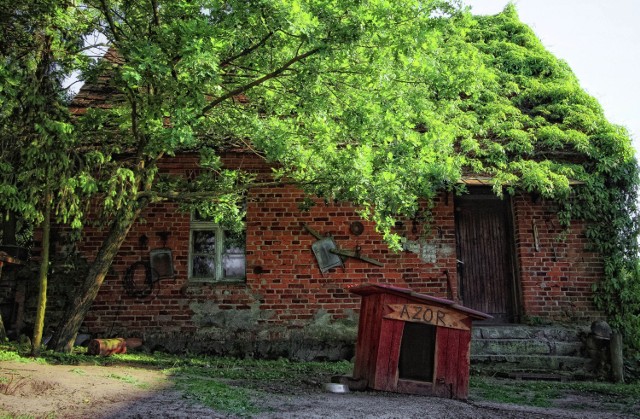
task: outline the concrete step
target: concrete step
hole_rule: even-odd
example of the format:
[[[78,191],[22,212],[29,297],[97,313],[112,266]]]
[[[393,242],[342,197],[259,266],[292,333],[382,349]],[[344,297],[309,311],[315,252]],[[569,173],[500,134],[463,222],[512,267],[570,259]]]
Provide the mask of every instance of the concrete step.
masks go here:
[[[472,339],[530,339],[560,341],[581,341],[583,335],[589,333],[589,327],[585,326],[570,327],[562,326],[537,326],[513,325],[478,326],[474,325],[472,333]]]
[[[502,372],[506,371],[513,372],[527,371],[546,372],[559,372],[566,371],[576,373],[586,374],[591,360],[581,357],[547,355],[549,356],[526,355],[475,355],[471,357],[471,368],[478,371],[483,371]]]
[[[471,352],[471,369],[476,372],[488,374],[530,372],[541,374],[570,374],[579,377],[590,376],[593,369],[593,361],[586,354],[584,346],[585,338],[589,330],[588,327],[501,325],[479,326],[474,325],[472,333]]]
[[[525,339],[473,339],[471,347],[471,353],[475,355],[522,355],[522,354],[535,355],[580,356],[583,349],[583,343],[580,341],[565,342],[559,341]]]

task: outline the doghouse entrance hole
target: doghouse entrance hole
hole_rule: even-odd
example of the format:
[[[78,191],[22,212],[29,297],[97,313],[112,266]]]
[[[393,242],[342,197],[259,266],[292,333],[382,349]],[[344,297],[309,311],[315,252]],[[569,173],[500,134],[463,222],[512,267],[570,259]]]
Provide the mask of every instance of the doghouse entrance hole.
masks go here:
[[[428,382],[433,382],[435,350],[436,331],[436,327],[432,325],[419,323],[406,322],[404,326],[398,366],[400,379],[414,380]]]

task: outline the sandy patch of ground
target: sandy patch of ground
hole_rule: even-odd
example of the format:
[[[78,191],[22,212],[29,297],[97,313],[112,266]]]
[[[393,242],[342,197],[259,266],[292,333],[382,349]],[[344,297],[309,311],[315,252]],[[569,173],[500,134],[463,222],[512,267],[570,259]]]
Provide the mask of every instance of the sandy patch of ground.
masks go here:
[[[232,416],[191,402],[183,397],[182,393],[174,388],[171,379],[158,370],[120,366],[85,366],[51,365],[7,361],[0,363],[0,382],[3,383],[0,394],[0,416],[29,415],[34,417],[79,418],[105,419],[112,418],[223,418]],[[521,418],[621,418],[625,415],[602,410],[595,406],[585,404],[579,409],[547,409],[482,402],[467,402],[427,397],[375,392],[354,392],[346,394],[325,393],[320,384],[311,382],[302,387],[289,388],[285,385],[268,384],[255,391],[254,403],[264,412],[253,416],[259,418]]]

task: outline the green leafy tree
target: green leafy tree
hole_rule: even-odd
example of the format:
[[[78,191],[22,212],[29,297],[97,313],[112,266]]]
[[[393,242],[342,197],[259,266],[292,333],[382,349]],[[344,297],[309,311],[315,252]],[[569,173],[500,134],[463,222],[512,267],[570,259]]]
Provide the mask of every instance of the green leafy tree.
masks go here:
[[[4,83],[0,87],[0,140],[2,144],[0,166],[0,207],[5,217],[20,216],[23,222],[42,228],[42,253],[40,263],[38,300],[32,345],[33,355],[40,350],[45,318],[50,228],[52,218],[79,227],[81,214],[79,203],[81,195],[72,184],[73,176],[79,172],[71,151],[74,143],[73,130],[68,114],[65,93],[61,86],[64,75],[81,62],[79,52],[82,45],[83,27],[72,17],[76,10],[71,3],[65,4],[55,1],[40,1],[36,2],[17,0],[11,3],[5,2],[0,7],[0,19],[2,26],[0,33],[0,75]]]
[[[101,0],[84,2],[86,14],[97,15],[102,25],[97,28],[114,49],[85,78],[108,74],[113,103],[110,109],[92,109],[77,124],[80,136],[88,138],[92,150],[86,157],[91,163],[103,218],[110,230],[50,345],[57,350],[70,350],[74,337],[131,225],[149,203],[170,199],[197,206],[199,210],[232,223],[243,218],[236,206],[248,189],[262,183],[250,174],[221,167],[220,151],[234,144],[250,147],[268,161],[280,164],[274,182],[294,182],[309,192],[336,199],[347,199],[362,207],[364,214],[378,221],[381,231],[388,233],[392,214],[416,211],[418,194],[429,199],[438,188],[459,178],[460,166],[454,159],[453,132],[423,92],[434,86],[444,89],[473,89],[476,77],[465,62],[474,52],[462,50],[447,58],[457,45],[443,45],[447,37],[457,37],[453,20],[464,19],[454,2],[430,1],[391,2],[379,1],[183,1],[176,0],[139,2]],[[182,150],[200,150],[203,173],[193,182],[158,176],[158,160]],[[429,134],[417,132],[416,123],[433,117]],[[434,63],[435,54],[442,54],[445,59]]]

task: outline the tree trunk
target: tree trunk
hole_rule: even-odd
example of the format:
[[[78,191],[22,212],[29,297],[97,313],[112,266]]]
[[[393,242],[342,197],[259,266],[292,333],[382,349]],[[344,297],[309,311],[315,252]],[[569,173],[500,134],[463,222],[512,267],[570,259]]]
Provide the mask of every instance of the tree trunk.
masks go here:
[[[16,238],[15,234],[16,228],[16,219],[14,213],[10,211],[7,212],[5,217],[4,211],[0,212],[0,217],[2,217],[2,239],[1,244],[6,245],[16,245]],[[0,312],[0,341],[4,341],[6,338],[6,331],[2,317],[2,315]],[[0,281],[2,278],[2,268],[4,263],[0,262]]]
[[[7,337],[5,328],[1,313],[0,314],[0,342],[4,342]],[[0,279],[1,281],[2,273],[3,263],[4,262],[0,261]]]
[[[82,286],[76,293],[73,304],[69,304],[48,346],[51,349],[61,352],[71,352],[78,331],[97,294],[112,263],[134,222],[146,205],[146,201],[133,204],[136,206],[121,209],[112,224],[109,232],[89,269]]]
[[[34,326],[31,354],[33,356],[39,356],[42,341],[47,299],[47,288],[50,248],[50,235],[51,213],[51,195],[48,191],[45,195],[44,219],[42,227],[42,251],[38,281],[39,287],[36,316]]]
[[[0,342],[4,342],[7,337],[6,332],[4,325],[1,314],[0,315]],[[0,272],[2,268],[0,265]]]

